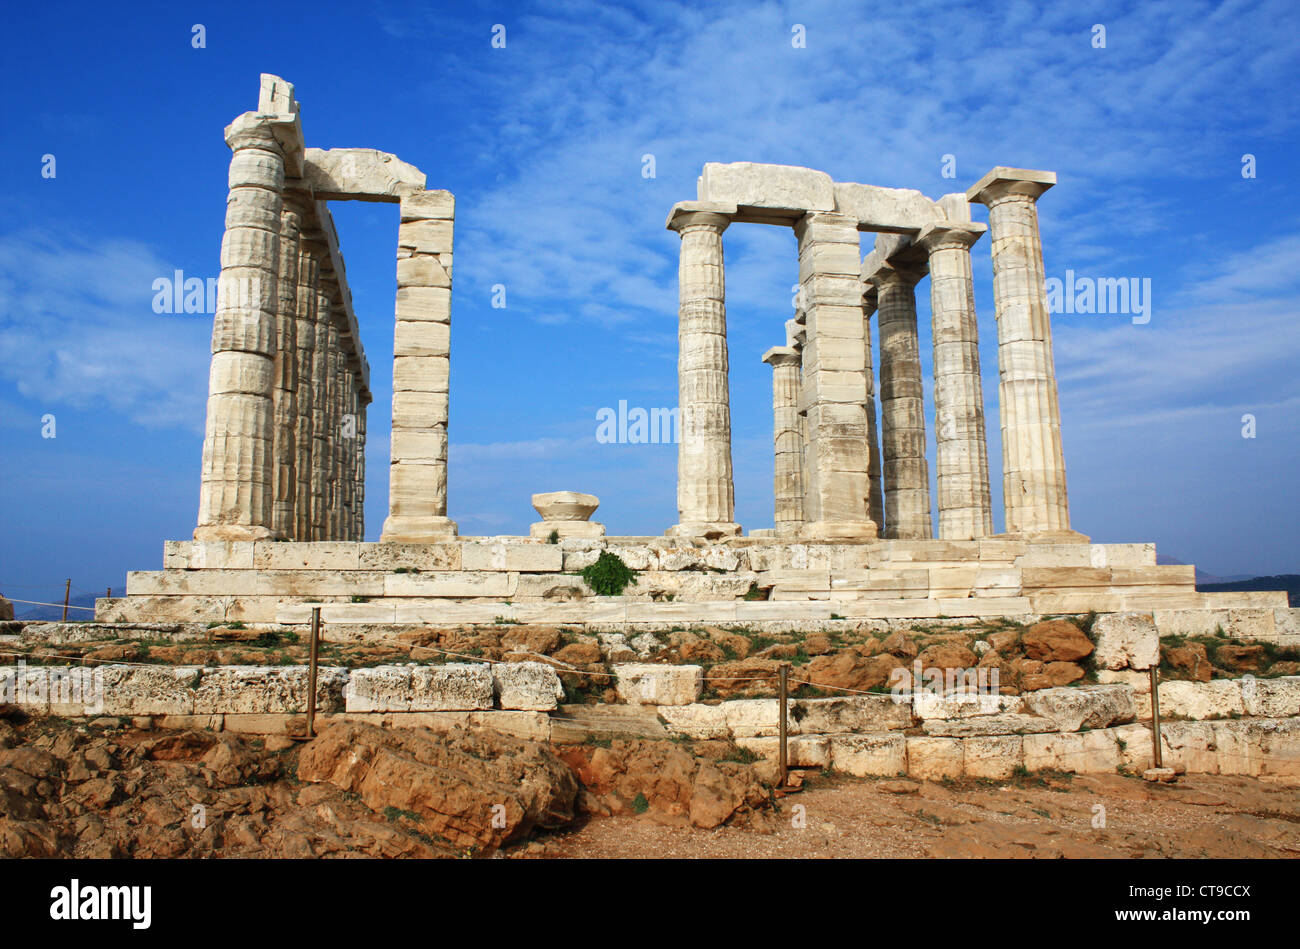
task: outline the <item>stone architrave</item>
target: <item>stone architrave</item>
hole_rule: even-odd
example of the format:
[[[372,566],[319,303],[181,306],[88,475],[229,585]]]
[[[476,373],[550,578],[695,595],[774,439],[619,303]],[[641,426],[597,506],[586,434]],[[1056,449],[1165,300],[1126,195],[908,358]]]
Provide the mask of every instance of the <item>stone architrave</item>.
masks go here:
[[[455,537],[458,526],[447,516],[447,481],[451,292],[454,209],[454,197],[447,191],[423,191],[402,197],[397,264],[389,513],[382,531],[382,542],[428,543]]]
[[[712,538],[738,536],[742,530],[734,519],[734,486],[732,465],[725,302],[725,281],[722,235],[729,224],[735,206],[685,201],[674,206],[665,225],[680,236],[679,279],[679,397],[678,524],[668,530],[669,535]]]
[[[1042,251],[1036,207],[1037,198],[1057,182],[1053,172],[996,167],[966,192],[967,200],[988,206],[994,277],[994,292],[999,345],[999,406],[1001,415],[1004,502],[1007,535],[1038,541],[1086,542],[1088,538],[1070,529],[1065,468]]]
[[[893,539],[931,539],[932,533],[923,395],[914,289],[924,270],[890,252],[898,243],[879,240],[876,248],[862,264],[862,276],[876,289],[881,353],[881,428],[886,536]]]
[[[274,127],[281,117],[247,112],[226,128],[226,140],[232,151],[225,236],[222,243],[218,304],[213,324],[212,351],[196,539],[242,541],[271,538],[274,480],[273,441],[279,235],[286,159]]]
[[[802,480],[803,446],[799,412],[800,354],[793,346],[770,348],[761,359],[773,368],[774,462],[774,512],[776,537],[781,538],[797,538],[803,526],[804,494]]]
[[[931,290],[934,389],[939,537],[948,540],[972,540],[993,534],[984,415],[970,249],[985,231],[984,225],[956,222],[928,226],[919,233],[915,244],[928,254]]]
[[[805,415],[809,475],[806,490],[804,539],[822,541],[875,539],[878,525],[869,516],[866,404],[873,385],[865,350],[857,219],[839,213],[814,211],[803,215],[794,225],[799,251],[800,293],[806,328],[801,391],[802,409]]]

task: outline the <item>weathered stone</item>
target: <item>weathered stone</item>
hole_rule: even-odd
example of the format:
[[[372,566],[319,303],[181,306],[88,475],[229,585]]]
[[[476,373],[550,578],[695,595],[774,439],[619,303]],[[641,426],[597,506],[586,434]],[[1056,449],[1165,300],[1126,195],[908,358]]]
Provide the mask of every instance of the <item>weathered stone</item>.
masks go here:
[[[194,693],[193,714],[251,714],[302,713],[306,711],[309,669],[305,666],[223,666],[203,669]],[[344,707],[343,694],[349,671],[340,667],[318,667],[316,706],[320,712],[342,711]]]
[[[487,664],[448,663],[440,666],[381,666],[352,670],[345,693],[345,709],[349,712],[433,711],[446,710],[484,710],[493,708],[493,669]]]
[[[496,703],[500,709],[547,711],[557,708],[560,699],[564,698],[564,688],[552,666],[538,662],[496,663],[491,667]]]
[[[1146,670],[1160,663],[1159,633],[1151,613],[1103,613],[1095,619],[1092,630],[1097,643],[1095,662],[1099,667],[1114,670],[1129,668],[1136,670]]]
[[[697,665],[674,666],[632,663],[623,663],[612,666],[616,677],[616,689],[619,697],[630,704],[655,705],[688,705],[698,700],[703,684],[703,669]]]
[[[1014,713],[1004,713],[969,717],[952,720],[931,719],[925,721],[922,726],[928,736],[967,738],[979,736],[996,736],[1054,732],[1060,730],[1053,720],[1037,716]]]
[[[876,776],[893,777],[907,773],[907,737],[897,732],[829,736],[831,761],[836,770],[855,776]]]
[[[1136,714],[1132,690],[1122,685],[1098,685],[1094,686],[1043,689],[1025,696],[1025,707],[1028,712],[1054,721],[1062,732],[1075,732],[1082,728],[1097,729],[1133,721]]]

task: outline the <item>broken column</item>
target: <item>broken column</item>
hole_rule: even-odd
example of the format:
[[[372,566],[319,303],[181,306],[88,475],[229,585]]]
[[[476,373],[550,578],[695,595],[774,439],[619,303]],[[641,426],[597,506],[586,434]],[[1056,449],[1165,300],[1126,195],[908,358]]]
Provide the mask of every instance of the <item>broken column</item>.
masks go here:
[[[799,415],[800,353],[792,346],[772,347],[762,357],[763,361],[773,367],[774,460],[774,512],[776,536],[780,538],[797,538],[803,525],[802,439]]]
[[[1036,208],[1036,199],[1057,181],[1053,172],[996,167],[966,192],[967,200],[988,205],[994,276],[994,292],[999,344],[999,404],[1001,416],[1006,532],[1013,536],[1042,541],[1086,542],[1087,538],[1070,529],[1066,481],[1042,251]]]
[[[897,539],[930,539],[932,534],[923,393],[914,288],[924,271],[895,253],[907,247],[906,239],[879,236],[876,248],[862,264],[862,275],[876,290],[881,354],[881,430],[886,537]]]
[[[382,533],[382,542],[426,543],[446,539],[457,535],[457,525],[447,517],[450,310],[454,207],[454,197],[447,191],[420,191],[401,198],[397,274],[396,322],[395,326],[389,512]]]
[[[802,401],[805,408],[809,479],[806,490],[804,539],[821,541],[874,539],[878,527],[868,514],[869,501],[866,404],[873,387],[865,350],[864,326],[860,285],[859,241],[856,218],[833,212],[813,211],[802,216],[794,225],[799,249],[800,294],[805,315],[806,341],[803,352]]]
[[[931,290],[938,524],[941,539],[970,540],[993,534],[977,325],[969,248],[982,236],[985,227],[969,222],[969,207],[963,195],[953,195],[953,215],[965,214],[967,220],[927,226],[919,234],[915,243],[928,254]]]
[[[686,201],[673,206],[666,225],[681,237],[679,264],[679,395],[678,524],[668,530],[669,535],[716,538],[739,535],[741,529],[734,519],[734,487],[732,466],[725,303],[725,282],[722,234],[730,222],[735,206]]]

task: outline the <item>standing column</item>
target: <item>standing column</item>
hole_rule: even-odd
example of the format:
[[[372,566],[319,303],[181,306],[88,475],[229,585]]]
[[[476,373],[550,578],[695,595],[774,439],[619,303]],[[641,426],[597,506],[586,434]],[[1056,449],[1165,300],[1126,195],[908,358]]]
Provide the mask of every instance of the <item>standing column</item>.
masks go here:
[[[329,333],[332,305],[329,285],[332,280],[332,272],[328,269],[323,258],[316,290],[317,299],[315,345],[312,363],[312,387],[313,391],[312,430],[311,540],[327,540],[328,488],[329,472],[328,449],[329,425],[328,401]]]
[[[679,233],[679,449],[677,494],[679,522],[667,531],[668,535],[711,538],[735,536],[742,530],[734,519],[734,490],[731,444],[725,302],[725,280],[722,235],[729,224],[735,207],[686,201],[673,206],[666,227]]]
[[[447,481],[450,351],[450,315],[454,211],[454,197],[446,191],[426,191],[402,198],[397,267],[397,290],[394,354],[389,513],[383,528],[381,542],[429,543],[456,537],[457,525],[447,515]]]
[[[867,540],[877,537],[877,526],[868,511],[869,501],[866,404],[873,389],[872,372],[866,356],[860,278],[859,238],[856,217],[830,212],[809,212],[794,225],[799,249],[800,292],[805,313],[806,339],[803,355],[803,403],[806,407],[810,478],[807,487],[805,538],[812,541]]]
[[[359,400],[358,405],[356,459],[356,473],[354,507],[354,540],[365,541],[365,472],[366,468],[365,457],[367,407],[370,400],[369,392],[365,392]]]
[[[274,359],[274,426],[273,430],[274,494],[272,513],[272,530],[275,537],[282,539],[295,539],[296,457],[296,427],[298,412],[296,400],[298,360],[297,349],[297,309],[300,230],[303,218],[303,205],[286,194],[282,206],[280,228],[277,285],[277,350]]]
[[[295,457],[295,491],[294,540],[305,541],[312,540],[312,463],[314,395],[312,366],[316,347],[316,287],[319,271],[319,260],[324,248],[303,238],[300,242],[298,278],[298,292],[296,300],[296,322]]]
[[[332,541],[338,539],[341,495],[340,487],[341,401],[342,362],[340,335],[337,323],[338,318],[337,307],[331,306],[331,320],[328,330],[326,444],[327,473],[325,530],[327,535],[322,539]]]
[[[802,479],[802,437],[798,407],[800,379],[800,355],[794,347],[772,347],[761,358],[773,367],[774,463],[774,513],[777,538],[797,538],[803,524],[804,493]]]
[[[993,534],[976,314],[969,248],[983,235],[984,226],[964,223],[929,225],[922,230],[915,243],[929,254],[931,296],[939,536],[944,539],[969,540]]]
[[[272,129],[272,121],[253,113],[244,113],[226,129],[226,143],[232,148],[226,228],[222,246],[218,305],[213,324],[212,351],[196,540],[258,540],[272,537],[274,387],[275,373],[278,249],[285,158]]]
[[[341,464],[341,520],[339,534],[339,540],[352,540],[353,535],[354,473],[356,426],[355,391],[355,375],[350,364],[345,366],[343,377],[343,413],[340,442]]]
[[[879,437],[874,380],[874,366],[871,341],[871,318],[877,310],[877,291],[868,283],[864,285],[863,302],[863,330],[865,363],[869,387],[864,405],[867,427],[868,475],[868,511],[878,530],[883,536],[886,530],[886,519],[882,480]]]
[[[881,411],[883,458],[883,488],[887,537],[899,539],[931,539],[932,533],[923,395],[914,289],[923,272],[891,263],[878,249],[868,256],[869,279],[876,290],[881,344]]]
[[[994,276],[994,292],[999,344],[999,404],[1001,416],[1003,457],[1003,487],[1007,534],[1036,540],[1086,543],[1087,538],[1070,529],[1066,481],[1042,251],[1035,200],[1056,182],[1055,173],[996,167],[967,191],[967,200],[988,205]]]

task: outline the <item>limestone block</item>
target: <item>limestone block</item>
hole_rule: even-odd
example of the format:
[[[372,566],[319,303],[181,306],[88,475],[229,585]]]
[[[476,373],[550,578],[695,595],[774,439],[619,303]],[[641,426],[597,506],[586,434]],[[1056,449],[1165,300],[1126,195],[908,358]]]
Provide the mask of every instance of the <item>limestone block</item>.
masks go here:
[[[604,525],[598,522],[588,521],[542,521],[530,524],[529,537],[541,539],[549,539],[553,533],[560,539],[571,538],[596,538],[605,536],[606,529]]]
[[[723,163],[709,162],[704,165],[697,196],[700,201],[797,212],[812,211],[832,211],[835,207],[834,185],[829,175],[809,168],[745,162]]]
[[[1240,680],[1224,679],[1204,683],[1188,681],[1171,680],[1159,683],[1159,700],[1161,716],[1179,717],[1197,720],[1226,717],[1243,714],[1246,710],[1243,703],[1242,684]]]
[[[403,223],[420,220],[450,220],[454,218],[454,197],[450,192],[443,190],[429,190],[403,196],[400,209],[400,221]]]
[[[1105,613],[1097,617],[1091,630],[1096,641],[1095,662],[1099,667],[1111,670],[1125,669],[1146,670],[1159,664],[1159,635],[1153,616],[1147,613]]]
[[[1024,707],[1023,696],[963,692],[957,693],[942,693],[932,690],[915,691],[912,696],[912,703],[915,715],[921,719],[956,719],[1004,713],[1020,713]]]
[[[717,739],[731,737],[732,733],[727,722],[725,705],[730,704],[708,705],[695,703],[683,705],[659,706],[658,715],[669,731],[694,739]]]
[[[345,707],[348,712],[485,710],[493,708],[494,690],[492,667],[485,663],[449,663],[441,666],[393,665],[352,670],[345,693]]]
[[[854,776],[882,776],[891,777],[903,775],[908,771],[908,740],[903,734],[895,732],[829,736],[831,762],[835,770]]]
[[[1300,776],[1300,719],[1292,717],[1218,722],[1212,724],[1220,774],[1273,775],[1294,779]]]
[[[564,699],[564,689],[557,674],[551,666],[541,662],[518,662],[514,663],[497,663],[492,666],[494,689],[497,706],[502,709],[536,711],[550,711],[558,707],[559,700]]]
[[[1145,724],[1130,724],[1110,729],[1116,739],[1120,757],[1120,765],[1127,769],[1129,773],[1140,773],[1154,766],[1154,752],[1150,726]]]
[[[951,738],[923,737],[910,737],[906,739],[907,761],[907,773],[909,777],[926,780],[936,780],[961,777],[964,769],[964,744],[962,740]]]
[[[1224,628],[1230,637],[1249,640],[1270,641],[1276,638],[1276,629],[1274,623],[1274,609],[1229,609],[1228,614],[1228,621]]]
[[[1176,610],[1155,610],[1153,616],[1160,636],[1213,636],[1219,628],[1225,628],[1228,621],[1228,610],[1186,609]]]
[[[1163,765],[1172,768],[1178,773],[1219,774],[1219,765],[1217,747],[1213,725],[1208,722],[1167,722],[1161,724],[1161,741]]]
[[[102,667],[104,699],[102,711],[105,715],[193,714],[195,709],[195,689],[203,670],[194,666],[140,666],[108,665]]]
[[[223,666],[203,669],[194,693],[193,714],[300,714],[306,712],[309,680],[307,666]],[[343,667],[318,667],[316,700],[318,709],[324,711],[340,711],[344,708],[343,693],[349,672]]]
[[[929,719],[922,724],[927,736],[969,738],[983,736],[1002,736],[1055,732],[1060,729],[1052,720],[1038,716],[1015,713],[1002,713],[947,720],[943,719]]]
[[[404,223],[399,226],[399,247],[410,250],[414,255],[428,257],[438,255],[439,260],[433,262],[440,263],[442,256],[451,254],[453,247],[453,223],[449,220],[424,220]],[[399,280],[399,285],[450,286],[450,275],[445,273],[439,265],[437,272],[441,275],[438,282],[419,280],[404,284]]]
[[[1043,770],[1055,770],[1076,773],[1090,773],[1113,772],[1117,770],[1121,760],[1117,738],[1112,730],[1101,729],[1093,731],[1026,735],[1022,738],[1025,769],[1030,771]]]
[[[1134,721],[1136,714],[1132,690],[1123,685],[1096,685],[1090,686],[1053,688],[1031,692],[1024,696],[1026,712],[1050,719],[1056,723],[1062,732],[1075,732],[1081,728],[1098,729]]]
[[[754,737],[775,736],[779,734],[779,702],[775,699],[743,699],[723,702],[719,707],[722,711],[730,735],[734,737]],[[794,732],[792,716],[787,718],[787,734]],[[789,707],[786,714],[790,715]]]
[[[1267,679],[1243,677],[1240,683],[1245,713],[1252,716],[1275,718],[1279,717],[1300,716],[1300,677],[1290,676]]]
[[[465,544],[462,549],[462,569],[484,571],[558,572],[563,569],[563,550],[556,544]]]
[[[397,289],[395,312],[397,320],[414,322],[425,321],[448,323],[450,319],[451,290],[435,285],[405,285]]]
[[[364,570],[393,571],[400,569],[406,571],[459,571],[461,567],[461,545],[456,543],[415,544],[396,543],[364,544],[360,546],[359,567]]]
[[[514,593],[518,577],[506,572],[461,572],[421,574],[389,574],[384,577],[383,595],[391,597],[397,596],[452,597],[482,597],[505,598]]]
[[[302,179],[311,188],[316,199],[322,201],[347,199],[397,202],[406,196],[423,192],[427,177],[414,166],[399,159],[394,155],[367,148],[342,148],[328,149],[308,148],[304,151]]]
[[[824,768],[831,765],[831,740],[829,736],[821,735],[806,735],[802,736],[789,736],[787,740],[787,765],[796,768]],[[779,738],[775,737],[736,738],[736,745],[774,761],[779,760]]]
[[[296,569],[325,570],[355,570],[359,568],[359,543],[346,541],[288,542],[255,542],[252,567],[258,570],[292,570]]]
[[[196,541],[189,544],[189,562],[183,566],[193,569],[253,569],[254,541]]]
[[[788,704],[792,731],[797,734],[852,732],[880,732],[910,728],[915,722],[911,705],[905,698],[900,701],[890,694],[859,695],[859,696],[793,700]],[[777,717],[774,709],[771,717],[774,724]]]
[[[1023,739],[1018,735],[1005,736],[985,736],[964,738],[962,742],[962,762],[965,775],[969,777],[1000,780],[1012,777],[1024,763]]]
[[[613,664],[613,670],[616,676],[616,690],[620,698],[629,704],[669,706],[691,704],[697,701],[703,686],[703,668],[695,665],[675,666],[633,663]]]

